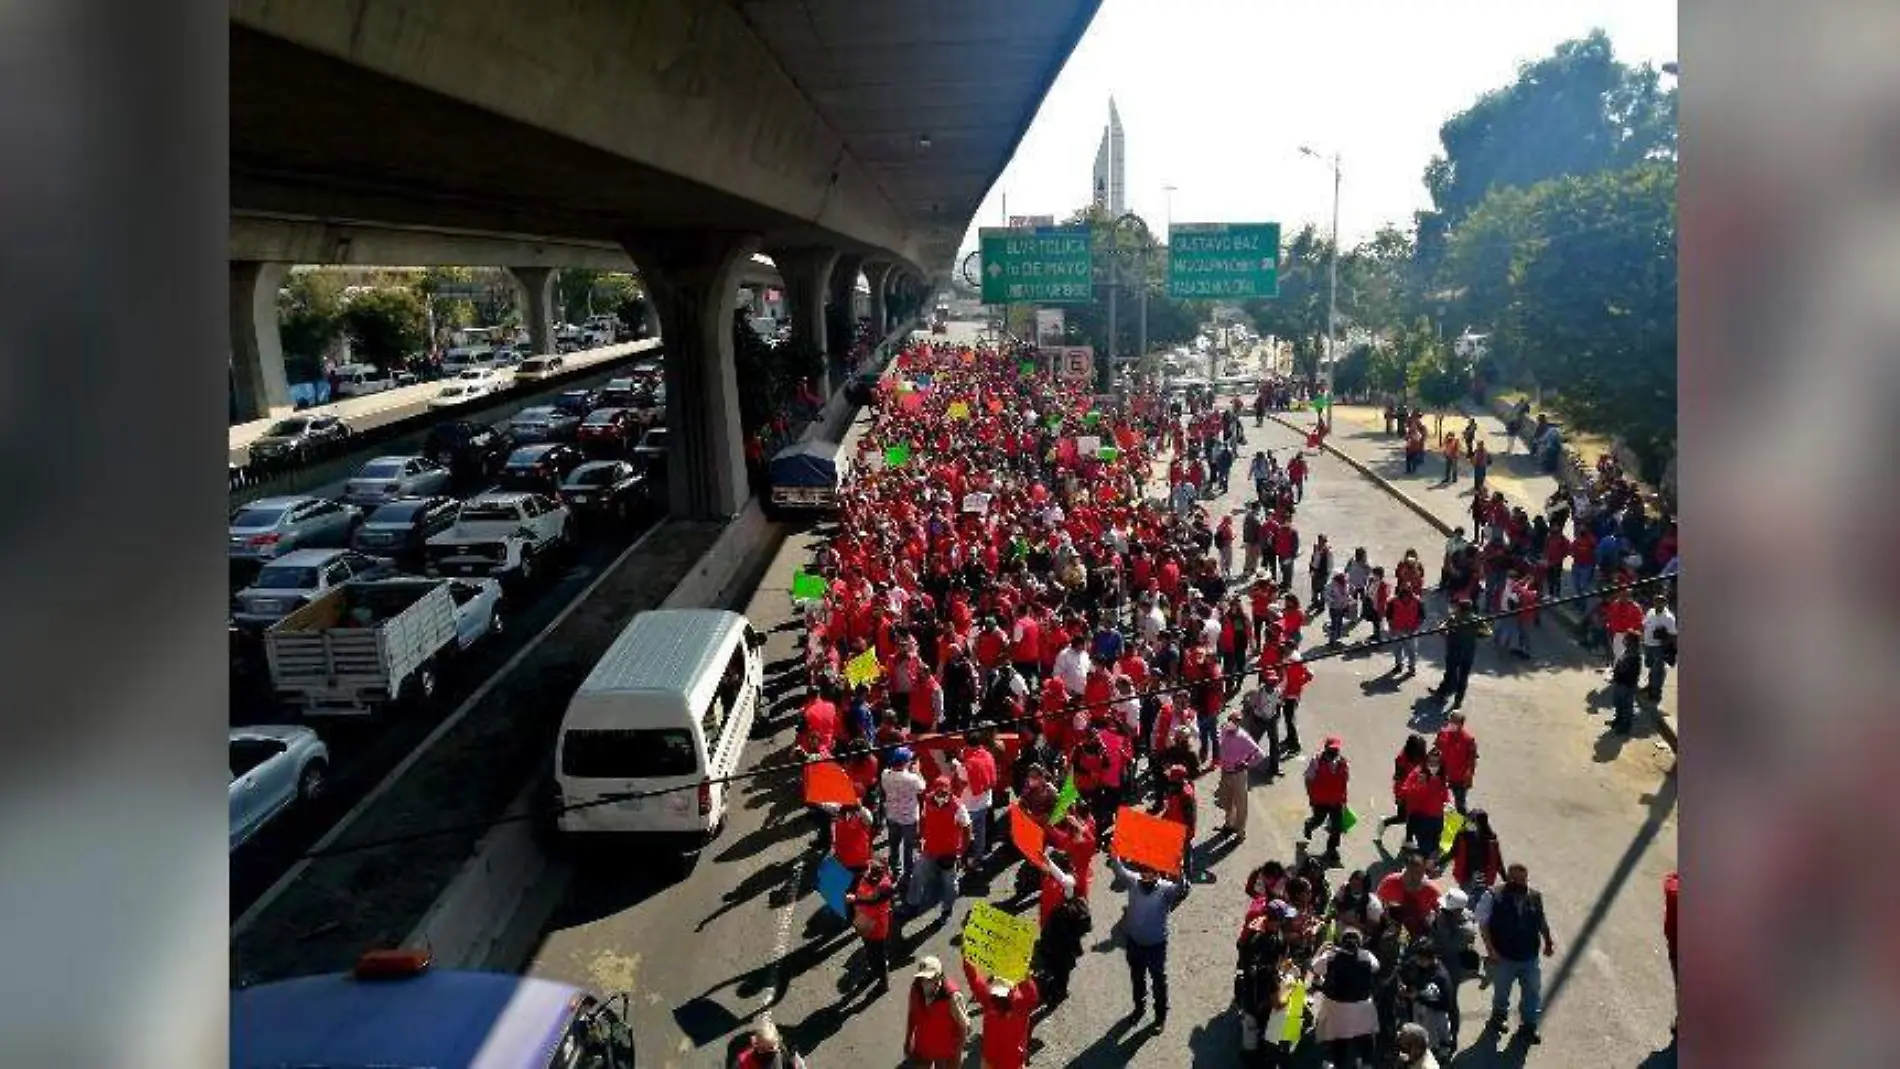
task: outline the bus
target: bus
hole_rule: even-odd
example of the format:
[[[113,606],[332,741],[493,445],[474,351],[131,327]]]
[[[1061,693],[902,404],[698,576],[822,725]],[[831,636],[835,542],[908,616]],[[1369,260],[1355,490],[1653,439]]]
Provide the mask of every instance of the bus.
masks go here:
[[[932,319],[931,330],[933,334],[946,334],[949,318],[949,308],[947,303],[940,303],[935,306]]]

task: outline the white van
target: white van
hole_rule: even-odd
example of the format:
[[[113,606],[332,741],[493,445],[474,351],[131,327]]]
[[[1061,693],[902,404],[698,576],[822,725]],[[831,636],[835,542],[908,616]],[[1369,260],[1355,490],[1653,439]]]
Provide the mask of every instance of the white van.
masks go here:
[[[337,394],[342,397],[359,397],[395,388],[395,381],[392,375],[368,364],[341,365],[335,369]]]
[[[554,772],[558,806],[566,807],[628,792],[669,791],[653,797],[631,798],[559,812],[558,827],[563,834],[636,833],[680,838],[690,854],[715,837],[725,822],[727,785],[713,781],[737,772],[762,696],[764,638],[742,615],[722,610],[652,610],[635,616],[594,667],[570,701],[557,739]]]

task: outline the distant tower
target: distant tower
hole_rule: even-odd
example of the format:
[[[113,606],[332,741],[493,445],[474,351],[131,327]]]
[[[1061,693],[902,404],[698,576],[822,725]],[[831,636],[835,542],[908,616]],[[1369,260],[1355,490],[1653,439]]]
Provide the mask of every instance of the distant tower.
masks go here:
[[[1119,216],[1126,211],[1125,186],[1124,135],[1118,112],[1111,96],[1109,103],[1109,119],[1102,136],[1094,162],[1092,196],[1093,203],[1104,206],[1110,215]]]

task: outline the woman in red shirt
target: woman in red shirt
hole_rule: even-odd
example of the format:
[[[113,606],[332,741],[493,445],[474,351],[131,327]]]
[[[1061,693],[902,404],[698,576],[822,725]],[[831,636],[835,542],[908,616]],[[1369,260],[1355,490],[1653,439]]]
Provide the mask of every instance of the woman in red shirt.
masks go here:
[[[1451,800],[1451,792],[1443,773],[1441,754],[1429,751],[1425,764],[1409,773],[1400,790],[1406,815],[1407,840],[1423,857],[1431,857],[1438,851],[1447,807]]]
[[[910,990],[905,1037],[905,1055],[916,1069],[959,1069],[970,1023],[962,994],[953,980],[946,976],[940,959],[931,954],[921,959]]]
[[[892,921],[895,886],[883,859],[874,855],[846,897],[847,906],[851,909],[853,926],[864,942],[870,978],[879,994],[889,991],[888,974],[889,970],[888,943],[892,933]]]

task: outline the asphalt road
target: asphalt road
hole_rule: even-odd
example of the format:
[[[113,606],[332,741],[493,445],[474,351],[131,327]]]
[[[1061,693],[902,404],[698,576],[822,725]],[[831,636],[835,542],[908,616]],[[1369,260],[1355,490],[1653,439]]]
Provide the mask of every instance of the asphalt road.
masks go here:
[[[712,1065],[766,1012],[815,1065],[886,1065],[900,1061],[907,965],[926,952],[956,962],[951,932],[912,924],[912,942],[894,951],[894,994],[871,1002],[853,994],[844,969],[857,957],[849,930],[826,913],[810,887],[817,857],[791,781],[753,780],[740,791],[726,832],[687,879],[670,883],[649,875],[637,856],[600,863],[580,871],[525,971],[631,994],[635,1035],[658,1066]],[[1465,707],[1484,754],[1472,800],[1491,809],[1507,859],[1524,861],[1547,898],[1559,953],[1545,968],[1545,1041],[1533,1058],[1540,1067],[1666,1066],[1673,994],[1661,934],[1661,880],[1676,859],[1674,758],[1646,735],[1623,743],[1609,734],[1599,674],[1548,625],[1532,638],[1535,661],[1504,663],[1485,647]],[[1037,1064],[1085,1066],[1235,1064],[1239,1026],[1229,1007],[1233,936],[1246,902],[1238,885],[1250,868],[1269,858],[1289,859],[1306,810],[1297,775],[1255,786],[1247,844],[1208,865],[1208,878],[1176,913],[1171,954],[1174,1014],[1166,1034],[1130,1024],[1127,973],[1111,934],[1122,905],[1105,878],[1095,881],[1093,950],[1075,974],[1075,998],[1037,1026]],[[1437,710],[1421,696],[1438,678],[1439,642],[1429,640],[1418,678],[1393,680],[1380,654],[1318,662],[1300,717],[1309,746],[1328,733],[1340,733],[1355,764],[1353,805],[1370,820],[1345,840],[1348,868],[1385,864],[1371,830],[1390,807],[1388,769],[1409,727],[1436,728]],[[1373,560],[1391,565],[1410,546],[1435,562],[1441,540],[1423,521],[1331,457],[1319,457],[1300,522],[1305,543],[1324,531],[1343,553],[1364,544]],[[787,591],[793,569],[808,559],[814,541],[808,533],[790,538],[746,609],[768,633],[769,696],[780,717],[757,732],[747,765],[784,757],[800,695],[782,675],[796,651]],[[1521,1065],[1532,1048],[1479,1033],[1487,998],[1472,981],[1465,984],[1461,1067]],[[1299,443],[1292,433],[1272,425],[1248,431],[1252,447],[1273,447],[1283,459]],[[984,884],[966,878],[964,910]],[[992,898],[1008,896],[1007,873]]]

